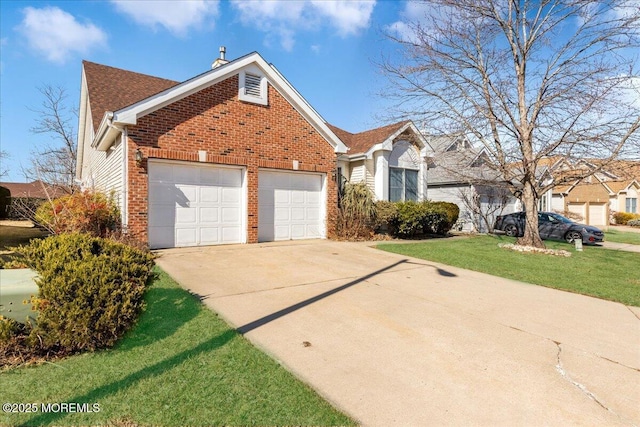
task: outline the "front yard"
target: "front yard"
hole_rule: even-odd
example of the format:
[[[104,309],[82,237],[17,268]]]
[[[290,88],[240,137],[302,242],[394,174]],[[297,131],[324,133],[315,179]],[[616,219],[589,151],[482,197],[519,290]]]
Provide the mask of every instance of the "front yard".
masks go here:
[[[610,228],[605,232],[605,240],[610,242],[623,243],[629,244],[640,245],[640,232],[631,232],[618,230],[612,227],[608,227]]]
[[[378,244],[378,248],[387,251],[490,274],[492,275],[623,303],[627,305],[640,306],[640,276],[638,272],[640,265],[640,254],[627,252],[608,250],[598,247],[585,246],[583,252],[576,252],[572,246],[561,242],[546,241],[547,248],[564,249],[573,253],[569,258],[537,254],[524,254],[497,247],[499,243],[513,243],[516,239],[503,236],[476,236],[467,238],[441,239],[420,243],[394,244]]]
[[[353,421],[333,408],[310,388],[296,379],[276,362],[260,351],[162,272],[147,293],[147,309],[134,329],[112,349],[75,356],[53,363],[7,370],[0,373],[2,403],[36,404],[38,413],[0,414],[0,425],[111,425],[122,426],[249,425],[354,425]],[[43,413],[42,408],[58,408],[60,403],[88,404],[91,409],[99,408],[99,412],[69,413],[64,411]]]

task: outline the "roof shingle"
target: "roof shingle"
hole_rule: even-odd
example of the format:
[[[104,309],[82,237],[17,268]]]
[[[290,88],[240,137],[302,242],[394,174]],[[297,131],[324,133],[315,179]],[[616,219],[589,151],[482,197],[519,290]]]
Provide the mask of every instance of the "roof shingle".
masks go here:
[[[163,91],[179,83],[174,81],[112,67],[83,60],[83,65],[88,88],[89,100],[92,116],[94,131],[97,131],[105,112],[118,110]]]
[[[373,146],[384,141],[408,123],[411,122],[407,120],[369,130],[354,134],[327,123],[328,127],[335,133],[350,150],[348,154],[352,155],[357,154],[365,153]]]

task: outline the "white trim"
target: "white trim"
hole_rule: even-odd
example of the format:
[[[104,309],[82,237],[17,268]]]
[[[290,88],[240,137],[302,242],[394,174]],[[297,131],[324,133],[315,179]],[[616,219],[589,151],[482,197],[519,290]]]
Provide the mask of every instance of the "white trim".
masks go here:
[[[273,87],[278,90],[333,148],[335,153],[347,153],[347,148],[341,140],[330,130],[325,121],[300,95],[286,79],[263,59],[258,53],[252,53],[220,67],[211,70],[125,108],[115,111],[111,120],[113,124],[120,127],[137,124],[138,119],[148,114],[231,77],[250,67],[257,69],[265,76]],[[105,135],[106,142],[100,141],[99,147],[108,146],[113,142],[108,139],[113,135]],[[99,139],[103,138],[99,132]]]
[[[420,156],[423,158],[427,157],[427,147],[429,147],[427,140],[412,122],[408,122],[383,141],[373,146],[363,154],[370,160],[372,157],[374,152],[382,150],[387,151],[392,151],[393,149],[394,140],[400,135],[408,129],[411,129],[417,138],[418,145],[420,149]]]
[[[123,147],[123,203],[122,224],[123,227],[126,231],[128,229],[128,225],[129,213],[128,209],[129,205],[128,200],[129,190],[129,178],[128,174],[129,168],[128,166],[129,150],[128,132],[126,128],[122,131]]]
[[[259,104],[262,105],[268,105],[268,85],[266,76],[261,72],[259,68],[251,65],[249,65],[239,73],[238,99],[241,101]],[[260,96],[258,97],[246,94],[246,74],[254,75],[260,79]]]

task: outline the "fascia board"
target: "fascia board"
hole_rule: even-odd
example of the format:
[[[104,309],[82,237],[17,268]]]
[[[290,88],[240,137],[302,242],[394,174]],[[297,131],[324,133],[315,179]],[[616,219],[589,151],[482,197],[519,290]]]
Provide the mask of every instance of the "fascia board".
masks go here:
[[[184,98],[205,88],[228,78],[237,73],[244,67],[260,59],[258,53],[253,53],[235,61],[211,70],[150,97],[140,101],[137,103],[114,112],[113,122],[122,125],[133,125],[137,124],[137,119]]]
[[[89,113],[88,100],[88,92],[85,72],[83,67],[81,75],[81,81],[80,106],[78,118],[78,129],[76,134],[78,135],[77,143],[76,166],[76,179],[82,179],[82,173],[84,161],[84,155],[85,137],[87,114]]]

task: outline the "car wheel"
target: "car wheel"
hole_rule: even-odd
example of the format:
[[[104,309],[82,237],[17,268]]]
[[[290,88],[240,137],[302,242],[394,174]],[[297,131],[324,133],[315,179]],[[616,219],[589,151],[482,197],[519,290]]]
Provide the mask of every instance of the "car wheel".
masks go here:
[[[569,243],[573,243],[577,240],[582,240],[582,236],[579,232],[575,231],[569,231],[565,236],[565,240]]]
[[[505,234],[510,237],[516,237],[518,233],[517,227],[513,224],[510,224],[506,226],[504,230]]]

